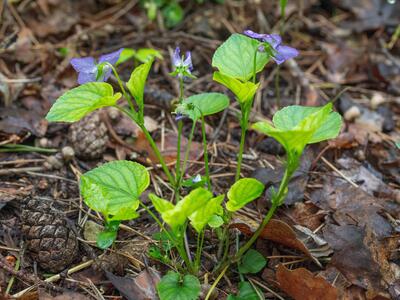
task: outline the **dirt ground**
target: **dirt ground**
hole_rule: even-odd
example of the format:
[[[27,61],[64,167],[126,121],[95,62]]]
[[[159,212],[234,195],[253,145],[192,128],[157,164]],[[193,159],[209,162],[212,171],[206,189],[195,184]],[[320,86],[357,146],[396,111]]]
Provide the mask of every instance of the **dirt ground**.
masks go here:
[[[145,92],[146,123],[168,162],[173,165],[176,158],[177,127],[172,112],[179,92],[177,82],[170,76],[172,51],[179,45],[183,51],[191,50],[196,80],[186,81],[185,96],[212,91],[226,93],[232,99],[229,109],[207,119],[211,174],[214,192],[224,194],[234,180],[236,154],[239,148],[240,128],[236,117],[239,107],[232,94],[212,80],[211,58],[215,50],[230,34],[249,29],[259,32],[281,32],[285,43],[300,50],[300,55],[280,66],[270,63],[260,76],[261,87],[256,94],[251,120],[269,119],[279,107],[295,104],[313,106],[322,105],[332,99],[345,124],[337,139],[309,146],[303,156],[301,166],[290,183],[288,197],[254,247],[267,258],[267,266],[260,273],[248,276],[248,280],[262,291],[266,299],[400,299],[400,40],[400,1],[368,0],[288,0],[285,19],[281,18],[279,1],[248,0],[215,2],[179,1],[184,13],[183,19],[172,28],[163,12],[158,11],[154,20],[149,20],[142,2],[133,0],[36,0],[13,0],[0,2],[0,299],[90,299],[155,299],[153,279],[164,274],[169,268],[145,255],[158,228],[145,212],[137,219],[122,224],[116,244],[110,250],[102,251],[95,246],[93,234],[102,218],[86,206],[79,195],[78,179],[81,174],[105,162],[121,159],[137,161],[151,168],[151,191],[170,196],[163,173],[155,166],[156,158],[140,129],[115,110],[105,109],[76,124],[48,123],[44,118],[54,101],[67,90],[77,85],[75,72],[69,63],[72,57],[97,56],[125,47],[158,49],[164,58],[155,62]],[[250,130],[247,138],[242,175],[259,179],[267,187],[265,195],[238,213],[232,221],[232,232],[243,238],[256,227],[269,206],[270,187],[278,185],[283,170],[284,150],[272,139]],[[197,130],[191,149],[187,177],[204,172],[201,132]],[[216,291],[220,300],[237,291],[238,273],[232,272],[222,279]],[[215,263],[214,238],[210,232],[206,242],[201,281]],[[128,79],[134,63],[130,62],[119,67],[123,80]],[[191,124],[184,124],[184,135],[188,136]],[[216,278],[206,275],[211,285]],[[110,82],[118,85],[113,76]]]

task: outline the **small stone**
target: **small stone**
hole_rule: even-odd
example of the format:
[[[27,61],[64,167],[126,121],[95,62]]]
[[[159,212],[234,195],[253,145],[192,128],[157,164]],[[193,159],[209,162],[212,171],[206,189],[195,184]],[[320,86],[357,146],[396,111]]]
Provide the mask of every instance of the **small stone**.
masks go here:
[[[69,161],[74,158],[75,154],[75,152],[73,148],[69,146],[64,146],[66,147],[63,147],[61,151],[63,159],[66,161]]]
[[[49,146],[49,142],[47,138],[41,138],[38,143],[39,147],[44,148],[48,148]]]
[[[63,163],[59,158],[54,155],[53,155],[46,158],[45,167],[50,169],[51,170],[55,170],[60,169],[62,168],[64,164]]]
[[[361,113],[360,109],[356,106],[352,106],[344,113],[344,117],[346,121],[352,121],[360,117]]]
[[[107,109],[107,113],[110,118],[110,119],[114,120],[118,120],[121,116],[121,113],[117,108],[113,107],[108,107]]]
[[[364,151],[360,149],[358,151],[357,149],[354,153],[354,157],[358,160],[361,161],[361,162],[366,160],[366,156]]]
[[[375,92],[372,96],[371,100],[370,105],[373,110],[376,110],[381,104],[385,103],[385,100],[382,94],[380,93]]]

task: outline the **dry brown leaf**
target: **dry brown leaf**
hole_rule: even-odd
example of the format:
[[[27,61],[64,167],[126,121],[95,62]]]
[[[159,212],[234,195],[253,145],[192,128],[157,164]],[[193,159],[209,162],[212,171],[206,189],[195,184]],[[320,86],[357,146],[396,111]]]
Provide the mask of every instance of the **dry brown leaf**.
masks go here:
[[[277,269],[276,276],[278,282],[281,289],[295,300],[337,300],[338,292],[336,288],[334,287],[323,278],[318,276],[316,276],[306,269],[304,268],[300,268],[293,270],[288,270],[284,265],[279,265]]]
[[[260,235],[261,238],[270,240],[288,247],[294,249],[298,250],[306,255],[315,261],[315,259],[307,248],[302,241],[299,240],[295,232],[289,225],[282,221],[274,219],[271,219]],[[258,226],[257,222],[243,215],[236,214],[233,219],[231,227],[239,229],[243,233],[247,235],[254,233]]]
[[[122,277],[116,276],[109,272],[105,272],[107,277],[121,294],[129,300],[148,300],[157,299],[156,285],[160,280],[161,278],[158,272],[153,269],[149,268],[142,271],[139,275],[134,278]]]

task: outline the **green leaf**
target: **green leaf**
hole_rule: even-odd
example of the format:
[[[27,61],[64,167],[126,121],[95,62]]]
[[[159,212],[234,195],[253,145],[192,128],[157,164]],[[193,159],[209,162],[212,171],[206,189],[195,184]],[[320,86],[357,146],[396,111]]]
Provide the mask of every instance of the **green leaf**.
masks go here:
[[[174,208],[174,206],[171,202],[161,198],[156,195],[150,192],[149,197],[153,204],[155,208],[160,214],[165,213],[165,212]]]
[[[133,72],[132,72],[129,80],[126,85],[130,92],[134,98],[141,112],[142,110],[143,112],[144,102],[144,90],[146,81],[153,62],[153,60],[151,60],[135,68]]]
[[[201,286],[199,280],[195,276],[191,275],[186,275],[184,276],[178,273],[170,271],[165,275],[157,285],[157,289],[160,300],[194,300],[198,299],[201,290]]]
[[[285,108],[277,112],[274,117],[273,120],[275,127],[266,122],[258,122],[253,124],[252,128],[274,138],[283,145],[288,154],[299,157],[307,144],[314,143],[336,137],[340,130],[342,123],[340,115],[332,111],[332,104],[330,103],[322,107],[307,109],[299,108],[299,106],[295,106],[294,108]]]
[[[251,273],[254,274],[259,272],[264,268],[266,264],[266,260],[262,254],[261,254],[257,251],[253,249],[250,249],[245,253],[240,262],[238,268],[240,273],[245,274]]]
[[[199,234],[215,214],[221,214],[223,209],[221,205],[222,202],[225,196],[226,195],[220,195],[216,197],[211,199],[203,206],[197,210],[192,214],[189,217],[191,224],[195,229]]]
[[[228,296],[227,300],[260,300],[260,299],[259,295],[262,295],[261,291],[259,294],[256,291],[250,283],[245,281],[243,281],[239,283],[239,293],[237,296],[231,295]]]
[[[127,220],[132,219],[138,216],[136,210],[139,205],[139,196],[149,186],[149,174],[145,167],[138,163],[127,161],[114,161],[105,164],[88,172],[81,176],[80,186],[80,190],[85,202],[90,208],[103,214],[107,221],[118,220]]]
[[[242,178],[232,185],[228,192],[227,196],[229,200],[226,204],[226,208],[230,211],[233,212],[238,210],[244,206],[248,203],[260,197],[264,190],[264,185],[259,181],[253,178]]]
[[[225,86],[231,90],[235,95],[240,103],[243,103],[252,100],[260,84],[260,83],[255,84],[255,83],[249,81],[244,83],[237,79],[231,77],[220,72],[214,72],[213,76],[213,80]]]
[[[135,56],[136,59],[142,63],[146,63],[155,58],[163,59],[163,57],[161,53],[157,50],[152,48],[142,48],[138,50],[137,51],[134,56]]]
[[[166,23],[165,21],[167,28],[171,28],[177,25],[182,21],[184,16],[184,12],[182,8],[179,4],[175,2],[171,2],[170,4],[165,7],[162,11],[163,15],[165,17]]]
[[[124,48],[121,53],[117,62],[116,61],[116,66],[117,66],[129,60],[134,57],[135,57],[136,53],[137,52],[133,49],[131,48]]]
[[[224,74],[242,81],[248,81],[253,76],[254,58],[255,53],[257,52],[256,61],[256,71],[257,73],[261,71],[269,60],[268,54],[262,52],[258,52],[259,42],[246,36],[239,34],[233,34],[219,47],[214,54],[212,61],[212,66],[218,68],[219,71]]]
[[[74,122],[79,120],[91,112],[102,107],[112,106],[116,104],[117,100],[121,97],[120,93],[114,94],[112,86],[110,84],[102,82],[91,82],[79,86],[68,91],[58,98],[47,114],[46,119],[51,122]]]
[[[224,221],[222,217],[218,215],[213,215],[208,222],[208,225],[212,228],[217,228],[221,227],[224,223]]]
[[[101,249],[106,249],[111,246],[116,239],[117,237],[117,231],[103,231],[98,234],[96,241],[97,246]]]
[[[322,108],[318,107],[307,107],[303,106],[293,105],[294,106],[289,106],[282,109],[275,114],[273,118],[273,122],[276,128],[282,130],[291,130],[301,123],[300,122],[312,114],[317,112]],[[342,124],[342,120],[340,114],[336,112],[331,112],[321,125],[317,128],[312,137],[308,143],[316,143],[325,140],[329,139],[334,138],[339,134]]]
[[[224,110],[229,106],[229,99],[226,95],[219,93],[204,93],[200,94],[194,95],[186,99],[180,104],[178,106],[175,113],[181,113],[190,117],[194,121],[195,121],[201,118],[201,113],[204,116],[215,114]]]
[[[151,196],[150,198],[157,211],[160,213],[163,219],[173,230],[180,226],[184,224],[188,217],[207,203],[212,197],[212,193],[206,189],[200,187],[192,191],[174,206],[174,205],[165,200],[158,197]]]
[[[400,140],[398,141],[396,141],[395,144],[398,149],[400,149]]]

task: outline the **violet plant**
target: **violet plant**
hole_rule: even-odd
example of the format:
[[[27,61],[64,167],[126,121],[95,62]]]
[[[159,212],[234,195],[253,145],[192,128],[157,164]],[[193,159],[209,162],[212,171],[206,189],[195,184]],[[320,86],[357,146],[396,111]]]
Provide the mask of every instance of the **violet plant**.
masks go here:
[[[149,198],[156,212],[140,200],[140,196],[150,185],[149,173],[145,167],[135,162],[127,161],[115,161],[104,164],[82,175],[80,181],[80,192],[89,208],[102,214],[104,219],[104,229],[97,237],[98,248],[105,249],[113,245],[121,221],[138,218],[138,208],[142,207],[161,228],[158,234],[159,246],[151,248],[149,253],[151,257],[171,266],[173,270],[165,275],[156,288],[161,300],[184,299],[197,299],[200,292],[200,281],[196,276],[200,273],[205,231],[209,229],[216,231],[220,240],[220,245],[217,255],[220,261],[214,271],[219,273],[206,298],[210,297],[212,291],[232,263],[237,264],[241,280],[239,297],[231,295],[229,299],[241,299],[240,295],[260,295],[244,278],[245,274],[257,272],[265,266],[265,258],[251,247],[278,207],[283,204],[288,191],[288,184],[298,165],[305,146],[335,137],[341,128],[341,116],[332,111],[332,104],[318,107],[289,106],[274,114],[273,123],[261,122],[253,124],[251,128],[276,139],[287,150],[286,170],[278,190],[272,192],[271,207],[257,230],[249,240],[242,244],[236,239],[236,253],[232,256],[228,255],[231,242],[229,235],[229,223],[233,214],[263,194],[265,186],[254,178],[240,178],[242,158],[254,97],[260,85],[256,77],[271,59],[280,64],[298,54],[297,50],[282,44],[281,38],[277,35],[258,34],[247,30],[244,35],[234,34],[216,50],[211,64],[218,69],[212,78],[230,89],[236,97],[241,109],[240,118],[241,134],[235,181],[226,194],[227,200],[224,205],[225,194],[214,195],[208,161],[208,147],[205,128],[205,118],[229,107],[229,97],[220,93],[205,93],[184,97],[185,79],[195,80],[190,51],[181,56],[180,48],[176,48],[172,57],[172,75],[179,81],[178,103],[174,111],[178,132],[175,170],[171,172],[144,122],[144,88],[155,57],[161,58],[157,51],[148,49],[140,55],[134,49],[122,49],[100,57],[98,62],[91,57],[73,59],[71,63],[78,74],[79,86],[68,91],[57,100],[46,117],[50,122],[75,122],[92,112],[103,107],[116,107],[138,125],[149,142],[174,193],[170,201],[150,193]],[[199,123],[201,128],[204,159],[204,174],[196,174],[187,180],[187,164],[195,130]],[[122,81],[116,69],[118,65],[133,58],[141,62],[132,72],[127,82]],[[181,157],[183,127],[191,121],[191,127],[187,144]],[[190,226],[196,237],[196,246],[191,249],[187,235]],[[106,82],[112,73],[117,80],[120,91],[115,93],[113,86]],[[190,190],[185,196],[184,188]],[[178,253],[178,258],[171,253]]]

